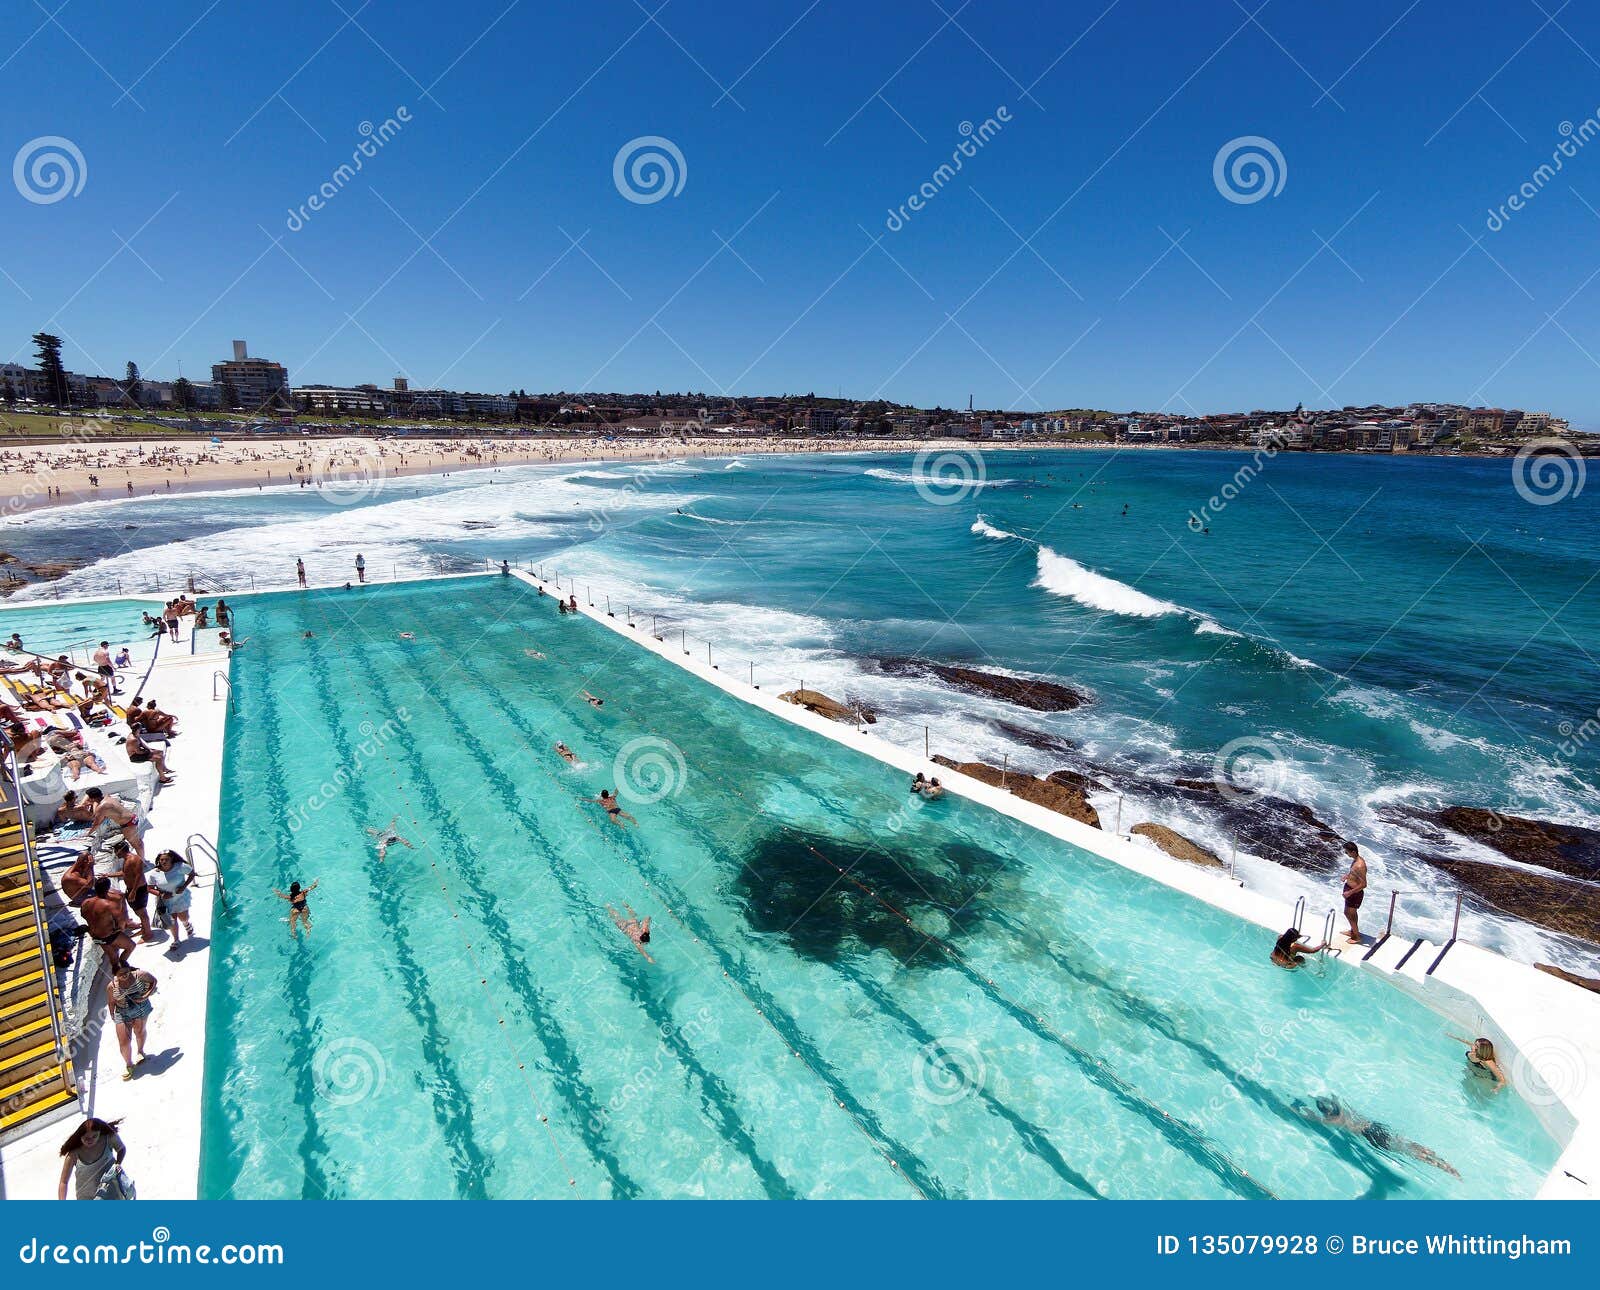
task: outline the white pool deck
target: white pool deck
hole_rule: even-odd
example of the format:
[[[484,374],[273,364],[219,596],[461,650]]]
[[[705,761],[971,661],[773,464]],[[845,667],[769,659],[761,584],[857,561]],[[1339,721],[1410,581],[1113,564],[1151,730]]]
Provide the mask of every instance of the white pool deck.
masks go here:
[[[1439,961],[1442,947],[1397,934],[1363,962],[1367,946],[1336,957],[1336,968],[1373,972],[1420,1001],[1468,1036],[1483,1034],[1495,1041],[1507,1076],[1563,1150],[1537,1194],[1540,1199],[1600,1199],[1600,996],[1479,947],[1457,941]],[[139,947],[133,960],[161,982],[149,1026],[150,1053],[162,1055],[159,1070],[123,1083],[114,1033],[108,1025],[81,1075],[92,1115],[122,1119],[128,1169],[143,1199],[193,1199],[198,1191],[210,945],[215,889],[203,860],[191,912],[198,947],[173,959],[163,944]],[[647,625],[587,604],[587,592],[578,609],[596,622],[734,697],[840,744],[855,748],[906,774],[937,774],[948,790],[1263,928],[1262,956],[1293,915],[1289,905],[1247,890],[1227,874],[1177,861],[1136,838],[1095,829],[935,763],[863,730],[812,714],[684,652],[676,639],[656,640]],[[227,702],[215,673],[228,673],[228,653],[211,647],[191,655],[186,648],[158,660],[145,691],[178,716],[181,736],[172,747],[172,768],[179,779],[154,797],[145,842],[147,856],[169,847],[182,853],[191,834],[217,839]],[[0,1198],[53,1198],[60,1170],[59,1147],[73,1121],[63,1119],[0,1148]],[[555,583],[518,569],[511,576],[555,594]]]

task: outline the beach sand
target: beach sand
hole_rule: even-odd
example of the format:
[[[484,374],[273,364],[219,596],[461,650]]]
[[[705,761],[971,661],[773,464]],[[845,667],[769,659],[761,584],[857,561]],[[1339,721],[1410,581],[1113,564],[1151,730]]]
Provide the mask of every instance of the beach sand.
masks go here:
[[[0,451],[0,517],[26,510],[90,501],[187,491],[293,485],[305,479],[307,487],[361,485],[393,477],[485,468],[584,462],[665,460],[737,455],[880,451],[901,453],[960,446],[953,441],[855,440],[717,436],[629,441],[595,438],[374,438],[351,436],[322,438],[267,438],[213,443],[201,440],[115,440],[19,446]]]

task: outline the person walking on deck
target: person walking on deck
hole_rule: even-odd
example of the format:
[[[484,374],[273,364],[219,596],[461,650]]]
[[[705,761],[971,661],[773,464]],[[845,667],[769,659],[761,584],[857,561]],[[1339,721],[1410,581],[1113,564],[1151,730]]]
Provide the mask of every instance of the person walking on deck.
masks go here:
[[[296,564],[297,572],[297,579],[299,587],[303,588],[307,587],[307,577],[303,559],[297,558]]]

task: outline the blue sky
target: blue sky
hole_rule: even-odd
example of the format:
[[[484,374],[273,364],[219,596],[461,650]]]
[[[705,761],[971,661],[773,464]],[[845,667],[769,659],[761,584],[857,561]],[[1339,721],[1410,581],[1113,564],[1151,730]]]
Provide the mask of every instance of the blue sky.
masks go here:
[[[236,336],[290,367],[292,382],[445,384],[456,388],[838,393],[924,404],[1198,410],[1440,399],[1545,409],[1600,427],[1600,138],[1579,146],[1546,183],[1531,178],[1565,136],[1600,111],[1600,13],[1558,0],[1429,0],[1317,5],[1107,0],[1068,4],[774,0],[764,6],[621,0],[558,7],[534,3],[176,0],[156,6],[18,3],[8,24],[3,153],[13,159],[47,135],[71,140],[87,170],[81,191],[51,202],[0,185],[0,357],[28,361],[27,335],[44,326],[65,335],[69,366],[116,375],[131,357],[151,376],[204,375]],[[649,203],[626,200],[612,178],[618,151],[644,135],[669,139],[685,160],[682,190]],[[1282,189],[1253,202],[1228,201],[1213,180],[1218,151],[1247,135],[1268,139],[1284,160]],[[319,210],[291,219],[374,127],[404,108],[410,118]],[[1009,118],[918,211],[890,220],[975,127],[1004,109]],[[1489,219],[1526,181],[1539,185],[1522,210]]]

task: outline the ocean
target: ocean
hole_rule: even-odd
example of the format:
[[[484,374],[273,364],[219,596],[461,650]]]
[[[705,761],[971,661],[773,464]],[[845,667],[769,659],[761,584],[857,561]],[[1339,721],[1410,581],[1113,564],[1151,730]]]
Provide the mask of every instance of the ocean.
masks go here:
[[[1496,847],[1440,828],[1437,811],[1462,806],[1600,829],[1600,594],[1600,488],[1529,500],[1511,461],[1152,450],[1018,450],[936,456],[844,454],[484,470],[349,486],[338,493],[284,488],[111,500],[24,515],[0,525],[0,546],[25,562],[69,558],[82,566],[15,599],[174,589],[192,573],[203,591],[287,584],[302,556],[314,582],[348,579],[359,551],[373,579],[481,567],[485,560],[540,563],[619,611],[642,614],[769,688],[805,686],[870,709],[883,736],[962,760],[1084,776],[1107,827],[1155,820],[1212,849],[1251,887],[1287,897],[1304,894],[1315,916],[1338,900],[1337,837],[1358,841],[1372,865],[1365,926],[1382,925],[1391,891],[1400,892],[1396,929],[1442,941],[1451,930],[1460,861],[1518,867]],[[1595,973],[1600,948],[1483,899],[1466,899],[1460,935],[1524,959]],[[1037,711],[931,674],[917,660],[1055,680],[1086,699],[1070,711]]]

